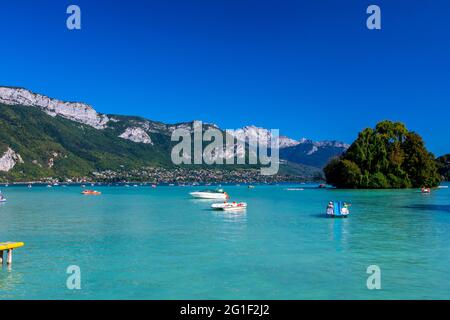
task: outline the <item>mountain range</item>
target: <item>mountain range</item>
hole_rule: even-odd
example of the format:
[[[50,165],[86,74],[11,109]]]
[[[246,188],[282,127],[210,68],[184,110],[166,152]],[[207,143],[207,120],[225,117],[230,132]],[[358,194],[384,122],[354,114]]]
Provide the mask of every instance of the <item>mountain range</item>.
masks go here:
[[[295,140],[285,136],[279,136],[280,159],[295,163],[321,168],[325,166],[331,158],[341,154],[350,146],[347,144],[336,140],[314,141],[309,139],[303,138],[299,140]],[[254,126],[246,126],[241,129],[235,130],[235,137],[238,139],[251,141],[258,137],[263,137],[262,141],[266,141],[269,145],[272,138],[271,131],[267,129]]]
[[[193,121],[169,124],[134,116],[114,115],[98,113],[91,105],[78,102],[68,102],[48,97],[23,88],[11,87],[0,87],[0,178],[20,181],[52,177],[62,178],[88,176],[97,171],[137,169],[144,167],[173,167],[170,156],[172,147],[175,143],[170,140],[173,131],[178,128],[192,128]],[[282,161],[282,172],[289,174],[301,174],[308,178],[318,174],[329,159],[342,153],[348,148],[347,144],[336,141],[322,141],[318,142],[306,139],[296,140],[280,135],[280,157]],[[241,140],[261,136],[269,142],[272,137],[269,130],[253,126],[247,126],[234,131],[234,137]],[[221,129],[213,124],[203,124],[204,129],[211,127]]]

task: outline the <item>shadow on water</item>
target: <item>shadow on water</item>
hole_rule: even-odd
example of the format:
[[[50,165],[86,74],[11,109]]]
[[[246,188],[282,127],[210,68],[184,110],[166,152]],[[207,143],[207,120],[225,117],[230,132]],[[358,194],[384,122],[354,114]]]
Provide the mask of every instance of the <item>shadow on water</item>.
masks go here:
[[[342,220],[348,219],[348,217],[344,218],[346,217],[338,217],[328,216],[327,214],[323,213],[317,213],[309,215],[312,217],[324,219]]]
[[[317,213],[309,215],[312,217],[326,219],[332,219],[324,213]]]
[[[402,206],[402,208],[416,210],[433,211],[450,212],[450,205],[445,205],[425,204],[411,204],[413,205]]]

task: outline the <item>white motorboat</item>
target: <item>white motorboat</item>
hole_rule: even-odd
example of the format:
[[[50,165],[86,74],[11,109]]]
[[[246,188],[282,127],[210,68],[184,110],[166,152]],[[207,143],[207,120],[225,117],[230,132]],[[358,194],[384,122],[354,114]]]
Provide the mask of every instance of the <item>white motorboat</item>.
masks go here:
[[[231,211],[236,211],[245,210],[247,207],[247,203],[243,202],[239,203],[235,202],[228,203],[230,202],[224,202],[222,203],[216,203],[211,205],[211,208],[216,210]]]
[[[222,189],[219,189],[215,190],[204,190],[192,192],[191,191],[190,195],[195,198],[206,199],[222,199],[224,200],[229,199],[229,195]]]

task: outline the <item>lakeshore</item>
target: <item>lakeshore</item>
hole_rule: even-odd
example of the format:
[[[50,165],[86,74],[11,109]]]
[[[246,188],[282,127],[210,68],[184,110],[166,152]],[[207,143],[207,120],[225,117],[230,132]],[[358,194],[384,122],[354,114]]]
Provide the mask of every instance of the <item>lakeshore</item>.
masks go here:
[[[238,183],[244,184],[249,183],[278,183],[289,182],[293,183],[308,182],[323,182],[323,176],[319,175],[315,176],[303,175],[281,174],[264,176],[260,174],[259,169],[244,169],[238,170],[216,169],[208,169],[176,168],[172,169],[160,168],[144,168],[146,169],[117,171],[109,170],[98,172],[93,172],[91,176],[79,177],[48,177],[39,179],[17,180],[11,180],[11,182],[5,179],[0,180],[0,185],[40,185],[55,184],[74,185],[89,184],[93,183],[98,184],[106,184],[117,185],[134,183],[145,184],[181,184]]]
[[[9,299],[239,299],[449,299],[450,286],[445,280],[450,254],[448,243],[450,235],[450,192],[449,188],[437,189],[427,196],[414,189],[398,190],[352,190],[318,189],[316,184],[257,185],[254,189],[223,184],[231,199],[249,203],[245,213],[233,214],[210,211],[210,201],[190,199],[188,192],[203,188],[198,186],[152,188],[148,187],[95,186],[103,195],[96,197],[80,196],[81,188],[56,186],[50,189],[44,186],[1,188],[9,201],[0,206],[0,233],[4,239],[24,241],[27,245],[18,252],[10,269],[4,267],[0,273],[0,299]],[[333,198],[352,202],[352,216],[344,220],[324,218],[325,204]],[[367,266],[379,265],[382,271],[382,290],[367,290]],[[66,288],[67,266],[78,265],[82,273],[81,290],[70,290]],[[289,187],[299,191],[287,191]]]

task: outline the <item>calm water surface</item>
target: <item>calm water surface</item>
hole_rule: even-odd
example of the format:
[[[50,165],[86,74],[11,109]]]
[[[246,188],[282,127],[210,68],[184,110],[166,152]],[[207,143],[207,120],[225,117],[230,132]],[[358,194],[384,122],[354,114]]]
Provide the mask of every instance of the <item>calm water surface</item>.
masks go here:
[[[430,196],[414,190],[374,191],[326,190],[307,188],[303,191],[287,191],[285,185],[275,186],[257,186],[254,190],[243,186],[225,187],[234,200],[247,202],[249,207],[245,213],[237,214],[209,211],[210,202],[190,199],[188,193],[200,187],[95,187],[104,193],[100,196],[81,196],[81,187],[34,187],[30,189],[23,187],[1,188],[9,201],[0,207],[0,241],[24,241],[26,246],[15,251],[13,267],[0,269],[0,299],[9,299],[249,299],[450,299],[450,189],[435,190]],[[324,208],[327,202],[334,199],[352,202],[351,215],[348,219],[324,219]],[[369,265],[378,265],[382,272],[382,290],[368,290],[366,269]],[[81,269],[81,290],[68,290],[66,268],[77,264]]]

